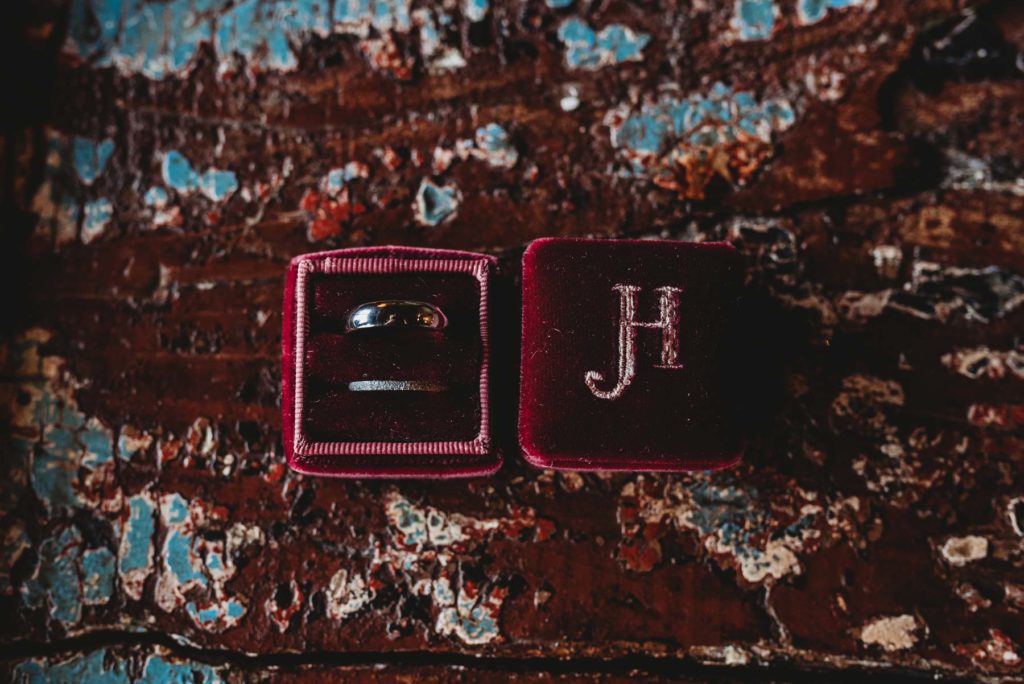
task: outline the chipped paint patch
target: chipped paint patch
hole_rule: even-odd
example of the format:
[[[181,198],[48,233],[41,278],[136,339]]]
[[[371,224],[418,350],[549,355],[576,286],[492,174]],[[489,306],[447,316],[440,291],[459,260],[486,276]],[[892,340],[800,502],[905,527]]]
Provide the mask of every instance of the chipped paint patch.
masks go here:
[[[155,594],[156,604],[166,612],[172,612],[182,607],[197,626],[211,632],[221,632],[237,625],[246,612],[246,606],[238,599],[228,595],[225,584],[235,573],[235,567],[225,552],[225,541],[207,539],[196,533],[207,514],[206,509],[198,502],[189,503],[180,495],[175,493],[160,496],[160,520],[167,531],[160,556],[162,561]]]
[[[326,37],[332,32],[366,39],[371,30],[386,34],[391,31],[408,32],[411,26],[409,0],[339,0],[333,3],[333,13],[327,0],[301,0],[293,3],[244,0],[236,3],[231,0],[170,0],[158,3],[137,0],[121,3],[98,0],[74,0],[71,5],[65,51],[88,61],[95,67],[113,67],[126,74],[140,74],[155,80],[187,75],[194,68],[201,45],[211,45],[216,56],[218,75],[229,75],[247,64],[251,72],[268,71],[288,72],[297,69],[299,64],[293,45],[300,45],[313,36]]]
[[[742,186],[752,178],[756,170],[771,156],[774,137],[795,123],[795,112],[786,100],[779,98],[757,101],[751,92],[736,92],[719,82],[705,94],[694,94],[684,100],[668,95],[653,103],[645,103],[637,113],[625,105],[609,111],[603,120],[610,130],[611,142],[629,164],[625,176],[648,177],[659,186],[676,191],[685,198],[702,199],[713,178],[720,177],[735,186]]]
[[[332,579],[329,605],[335,619],[343,619],[359,610],[380,593],[375,583],[396,575],[412,594],[429,598],[438,615],[432,627],[439,633],[453,636],[467,644],[484,644],[499,638],[499,613],[507,591],[501,578],[487,578],[481,582],[468,580],[460,564],[467,551],[499,535],[512,540],[521,540],[528,531],[536,542],[548,539],[555,529],[552,522],[537,517],[532,509],[515,510],[509,518],[478,518],[457,514],[448,514],[434,508],[415,505],[396,491],[387,494],[385,512],[394,534],[394,546],[375,546],[368,581],[341,569]]]
[[[326,613],[333,620],[342,621],[362,610],[367,605],[376,597],[376,592],[367,583],[361,575],[352,573],[351,578],[347,569],[341,568],[330,579],[326,592],[327,604]]]
[[[138,601],[142,597],[145,581],[154,569],[154,541],[156,504],[152,495],[147,492],[130,497],[127,502],[128,517],[122,528],[119,551],[118,570],[122,586],[127,596]]]
[[[14,669],[15,680],[32,684],[50,682],[62,684],[76,682],[93,682],[97,684],[129,684],[132,680],[127,673],[128,663],[124,658],[108,658],[105,648],[93,652],[64,659],[35,659],[19,662]]]
[[[1004,404],[972,403],[967,410],[967,421],[971,424],[978,427],[1014,428],[1024,424],[1024,404]]]
[[[86,550],[82,557],[82,569],[83,599],[85,603],[91,605],[108,603],[113,593],[115,568],[115,557],[113,553],[105,548]]]
[[[165,184],[182,194],[187,195],[198,191],[212,201],[221,202],[229,198],[238,188],[237,176],[231,171],[211,167],[201,174],[196,172],[189,161],[179,151],[174,150],[164,153],[161,168],[161,173]]]
[[[905,614],[900,616],[878,618],[867,623],[860,629],[860,639],[867,646],[878,646],[888,652],[893,652],[910,649],[918,642],[917,633],[922,629],[914,615]]]
[[[415,197],[414,210],[414,215],[417,222],[423,225],[432,227],[452,218],[456,213],[462,198],[457,188],[453,185],[439,186],[429,179],[423,179]]]
[[[356,179],[369,177],[369,168],[363,162],[350,162],[343,167],[331,169],[321,180],[319,190],[308,189],[300,200],[300,209],[308,216],[307,231],[307,240],[314,242],[341,235],[345,224],[353,218],[366,212],[366,208],[362,203],[351,200],[350,182]]]
[[[623,536],[616,555],[629,569],[640,572],[649,571],[660,559],[660,544],[657,559],[646,559],[634,552],[638,544],[649,550],[672,528],[682,532],[695,532],[709,555],[724,565],[734,567],[745,582],[769,584],[785,576],[802,573],[799,554],[813,550],[832,532],[825,533],[844,513],[842,509],[847,506],[856,506],[856,502],[839,502],[836,509],[827,511],[815,501],[814,495],[798,490],[780,507],[782,498],[767,500],[754,488],[739,488],[728,473],[701,473],[685,477],[660,491],[656,489],[656,483],[642,476],[624,486],[620,494],[618,517]]]
[[[734,0],[734,10],[730,25],[730,30],[726,37],[727,42],[765,40],[772,37],[780,12],[774,0]]]
[[[483,160],[491,166],[499,168],[513,168],[518,160],[518,153],[512,143],[509,135],[505,128],[496,123],[490,123],[477,129],[475,135],[476,146],[468,152],[473,157]]]
[[[67,625],[76,624],[81,618],[82,605],[84,601],[81,577],[81,559],[83,540],[77,527],[69,526],[40,544],[37,564],[33,574],[22,586],[21,593],[23,603],[30,608],[45,608],[52,619]]]
[[[294,579],[280,587],[264,604],[264,608],[271,621],[281,633],[286,632],[290,626],[292,618],[300,612],[305,602],[305,596],[297,582]]]
[[[501,587],[494,587],[482,592],[471,582],[465,582],[459,592],[455,605],[444,607],[438,616],[436,628],[440,634],[457,636],[462,642],[472,645],[480,645],[489,643],[499,638],[500,634],[498,625],[501,606],[507,594],[507,590]]]
[[[114,150],[114,144],[112,140],[108,139],[97,141],[81,137],[74,137],[71,143],[73,166],[78,176],[84,184],[90,185],[103,173]]]
[[[101,198],[88,203],[84,207],[81,231],[81,241],[85,244],[89,244],[103,235],[113,218],[113,205],[109,199]]]
[[[22,403],[15,401],[12,407],[13,426],[30,464],[30,481],[33,490],[45,509],[51,513],[88,506],[107,512],[115,512],[120,509],[122,498],[114,480],[113,433],[98,419],[86,417],[78,408],[72,394],[73,380],[60,377],[62,360],[56,357],[47,357],[39,363],[38,374],[25,380],[20,387],[28,401]],[[18,353],[37,356],[40,337],[29,337]]]
[[[961,375],[973,380],[983,379],[998,380],[1008,377],[1024,380],[1024,349],[1015,349],[1004,351],[993,350],[985,346],[972,348],[960,349],[942,356],[943,365]]]
[[[467,62],[459,50],[452,46],[444,44],[438,26],[439,22],[443,28],[451,23],[451,18],[446,14],[441,13],[436,22],[432,12],[424,8],[420,8],[413,11],[413,21],[418,26],[420,49],[424,61],[429,72],[440,72],[456,70],[466,66]]]
[[[204,684],[224,684],[225,680],[221,676],[221,669],[204,664],[171,660],[161,656],[152,655],[147,658],[144,667],[140,684],[161,684],[165,683],[184,684],[200,681]]]
[[[637,33],[622,24],[611,24],[596,32],[582,20],[573,17],[563,21],[558,30],[558,37],[565,47],[565,61],[569,67],[575,69],[596,70],[606,66],[614,65],[626,62],[642,60],[642,51],[650,41],[650,35],[643,33]]]
[[[962,537],[952,537],[946,540],[941,549],[941,554],[949,564],[958,567],[962,567],[970,563],[986,558],[989,550],[989,543],[987,538],[975,535],[970,535]]]
[[[486,16],[490,6],[488,0],[463,0],[463,5],[462,9],[464,15],[469,21],[474,23],[482,21]]]
[[[888,279],[895,279],[899,274],[900,267],[903,259],[902,250],[898,247],[894,245],[878,245],[872,249],[872,255],[875,267],[880,277]]]
[[[840,10],[848,8],[858,7],[868,11],[873,10],[876,6],[876,0],[797,0],[797,18],[800,25],[810,25],[822,21],[831,10]]]
[[[1007,669],[1016,669],[1024,665],[1024,661],[1012,639],[999,629],[989,628],[989,638],[983,642],[957,646],[956,651],[963,655],[968,655],[976,666],[982,667],[994,665]]]

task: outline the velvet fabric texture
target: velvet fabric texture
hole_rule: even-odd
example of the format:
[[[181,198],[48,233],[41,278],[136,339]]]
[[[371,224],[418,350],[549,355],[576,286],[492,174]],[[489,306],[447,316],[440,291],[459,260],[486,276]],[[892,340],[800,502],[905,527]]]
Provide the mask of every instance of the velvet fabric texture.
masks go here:
[[[551,239],[534,241],[523,256],[523,315],[519,439],[527,460],[538,466],[564,469],[669,471],[725,467],[740,458],[741,443],[735,428],[730,401],[736,386],[729,372],[730,322],[742,277],[742,264],[736,249],[725,243],[687,243],[662,241]],[[623,330],[624,297],[634,296],[633,325]],[[625,356],[630,334],[635,342],[632,365]],[[655,323],[670,319],[678,325],[655,327]],[[673,359],[671,349],[674,335],[678,356]]]
[[[286,279],[283,339],[283,411],[285,447],[290,466],[304,473],[351,477],[468,476],[494,471],[501,462],[490,446],[488,403],[489,343],[487,332],[488,284],[494,259],[474,253],[401,247],[346,249],[300,256],[292,261]],[[348,311],[361,304],[379,300],[410,300],[427,302],[439,307],[448,318],[448,326],[440,331],[405,329],[344,332]],[[361,380],[406,380],[444,384],[446,391],[350,391],[349,383]]]

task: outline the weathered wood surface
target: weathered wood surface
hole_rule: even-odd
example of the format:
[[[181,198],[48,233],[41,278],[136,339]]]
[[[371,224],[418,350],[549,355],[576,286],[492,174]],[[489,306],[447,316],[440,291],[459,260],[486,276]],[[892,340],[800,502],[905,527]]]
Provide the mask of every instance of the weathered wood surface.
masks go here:
[[[948,0],[526,1],[442,3],[229,0],[76,1],[5,6],[4,264],[3,416],[7,422],[0,507],[0,629],[7,674],[161,680],[174,672],[229,680],[288,675],[297,680],[473,679],[508,672],[523,680],[631,676],[797,680],[935,677],[1007,682],[1024,678],[1024,306],[1024,8],[1011,0],[986,4]],[[278,406],[281,285],[285,264],[295,253],[339,246],[397,243],[494,251],[513,273],[521,246],[537,236],[586,234],[732,240],[747,255],[754,367],[751,396],[761,406],[745,462],[726,472],[685,476],[558,474],[530,469],[506,438],[506,466],[494,477],[463,482],[328,481],[295,476],[283,464]]]

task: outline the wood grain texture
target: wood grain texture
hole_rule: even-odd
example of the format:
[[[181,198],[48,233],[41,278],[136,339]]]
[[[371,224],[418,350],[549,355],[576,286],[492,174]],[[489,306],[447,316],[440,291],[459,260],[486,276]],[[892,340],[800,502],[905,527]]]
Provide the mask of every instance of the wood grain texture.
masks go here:
[[[670,678],[722,681],[861,681],[866,678],[1020,681],[1024,676],[1024,136],[1024,14],[1014,2],[800,0],[402,3],[149,0],[54,2],[6,7],[2,275],[6,293],[0,387],[5,425],[0,496],[0,642],[8,676],[161,680],[174,674],[229,680],[577,679]],[[506,465],[495,477],[458,482],[331,481],[294,475],[284,467],[278,402],[282,278],[288,259],[307,250],[396,243],[494,252],[513,283],[524,244],[550,234],[731,240],[745,256],[751,444],[741,466],[711,475],[553,473],[525,466],[512,438],[513,406],[497,411]]]

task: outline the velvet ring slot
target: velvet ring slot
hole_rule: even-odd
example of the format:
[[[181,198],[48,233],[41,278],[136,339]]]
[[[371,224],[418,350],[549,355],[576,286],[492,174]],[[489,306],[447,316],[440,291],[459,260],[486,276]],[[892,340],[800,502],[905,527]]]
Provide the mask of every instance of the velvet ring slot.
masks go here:
[[[347,477],[453,477],[486,474],[499,468],[500,459],[491,446],[489,406],[490,346],[488,328],[489,288],[494,258],[468,252],[400,247],[354,248],[295,257],[288,272],[285,290],[282,368],[282,406],[285,449],[290,467],[308,474]],[[351,312],[358,311],[361,320],[376,320],[382,324],[352,331],[348,323]],[[367,305],[377,305],[390,316],[363,315]],[[426,314],[434,311],[442,316],[429,321]]]

